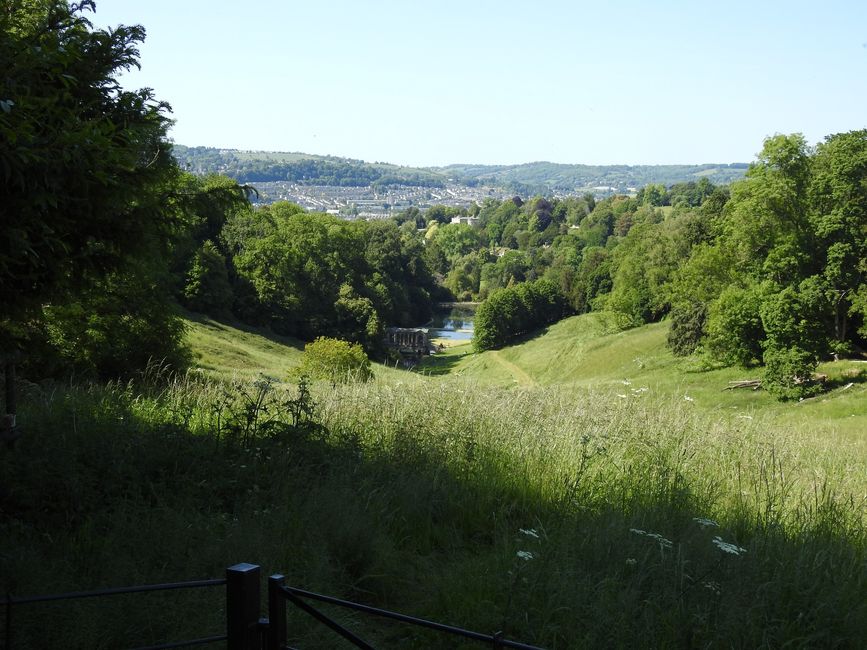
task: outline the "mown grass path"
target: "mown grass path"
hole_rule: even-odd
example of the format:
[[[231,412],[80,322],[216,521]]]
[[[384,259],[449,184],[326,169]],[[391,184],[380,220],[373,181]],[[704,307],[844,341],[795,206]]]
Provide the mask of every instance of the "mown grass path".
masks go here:
[[[489,352],[490,357],[505,368],[515,379],[519,385],[530,386],[535,386],[537,385],[533,378],[517,365],[502,357],[497,350]]]

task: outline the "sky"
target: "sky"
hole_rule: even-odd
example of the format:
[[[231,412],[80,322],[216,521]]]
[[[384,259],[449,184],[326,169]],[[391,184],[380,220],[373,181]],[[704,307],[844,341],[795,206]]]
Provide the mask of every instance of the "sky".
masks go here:
[[[149,87],[172,105],[175,123],[169,136],[178,144],[267,151],[296,151],[418,166],[436,166],[454,163],[515,164],[536,161],[590,164],[683,164],[751,162],[770,134],[800,132],[813,144],[829,134],[867,128],[867,3],[863,0],[639,1],[379,0],[97,0],[94,27],[142,24],[148,37],[140,47],[140,68],[121,77],[126,88]]]

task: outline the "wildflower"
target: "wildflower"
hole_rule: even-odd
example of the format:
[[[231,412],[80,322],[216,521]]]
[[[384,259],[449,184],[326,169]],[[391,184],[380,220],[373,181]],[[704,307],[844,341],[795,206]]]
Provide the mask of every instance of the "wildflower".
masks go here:
[[[716,594],[719,595],[721,591],[721,587],[719,583],[714,581],[707,581],[703,583],[703,586],[711,591]]]
[[[627,397],[627,395],[623,394],[617,394],[618,399],[619,398],[626,399]]]
[[[632,382],[627,379],[620,380],[623,385],[627,386],[631,385]]]
[[[718,523],[712,520],[705,518],[693,518],[694,523],[695,522],[704,528],[713,527],[718,527],[719,525]]]
[[[685,395],[684,398],[684,400],[690,402],[694,402],[694,398],[691,397],[687,395]]]
[[[630,532],[653,539],[657,541],[661,549],[669,549],[673,547],[673,542],[656,533],[649,532],[642,530],[638,529],[630,528]]]
[[[637,559],[633,558],[627,558],[626,561],[626,565],[631,566],[633,566],[637,564]]]
[[[738,556],[747,552],[747,550],[734,544],[722,540],[719,536],[715,536],[712,542],[715,545],[721,550],[726,553]]]
[[[519,550],[516,554],[517,557],[526,561],[529,561],[535,558],[532,553],[528,551]]]
[[[539,539],[539,536],[535,529],[525,529],[521,528],[520,527],[519,532],[529,537]]]

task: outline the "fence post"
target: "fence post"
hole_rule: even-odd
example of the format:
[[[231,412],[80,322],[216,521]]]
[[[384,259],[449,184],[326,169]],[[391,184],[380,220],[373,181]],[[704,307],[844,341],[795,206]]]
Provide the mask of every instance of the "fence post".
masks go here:
[[[260,566],[246,563],[240,563],[226,569],[226,610],[227,650],[258,650],[258,626],[260,610]]]
[[[285,646],[287,641],[286,598],[281,589],[284,585],[285,580],[283,575],[276,574],[269,577],[268,582],[268,601],[269,623],[267,650],[282,650]]]

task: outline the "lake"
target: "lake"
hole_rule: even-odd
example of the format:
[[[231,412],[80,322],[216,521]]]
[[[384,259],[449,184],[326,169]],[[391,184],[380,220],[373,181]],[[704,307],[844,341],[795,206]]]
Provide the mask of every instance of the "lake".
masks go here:
[[[431,321],[424,326],[429,330],[430,339],[444,339],[456,341],[468,340],[472,339],[474,327],[475,306],[460,306],[436,310]]]

